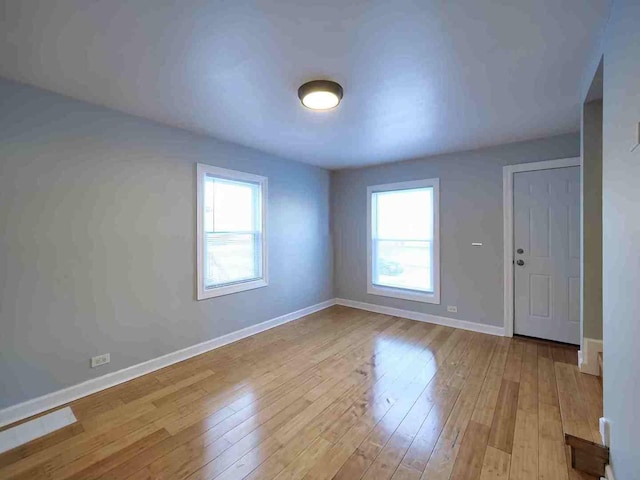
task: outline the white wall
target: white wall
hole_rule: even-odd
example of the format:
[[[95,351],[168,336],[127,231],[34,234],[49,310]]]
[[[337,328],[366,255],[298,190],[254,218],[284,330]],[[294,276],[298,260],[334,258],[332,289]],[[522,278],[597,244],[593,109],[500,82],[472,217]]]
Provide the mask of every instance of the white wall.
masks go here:
[[[0,404],[1,408],[192,345],[332,298],[332,255],[329,228],[329,172],[151,122],[0,79],[0,323]],[[200,162],[262,175],[269,177],[268,219],[269,287],[201,301],[195,301],[195,165]],[[112,363],[94,370],[89,368],[89,357],[110,351]]]
[[[603,273],[604,413],[611,423],[611,462],[617,480],[640,480],[640,146],[632,154],[631,149],[638,140],[638,124],[640,120],[640,0],[615,0],[604,43],[603,152]]]

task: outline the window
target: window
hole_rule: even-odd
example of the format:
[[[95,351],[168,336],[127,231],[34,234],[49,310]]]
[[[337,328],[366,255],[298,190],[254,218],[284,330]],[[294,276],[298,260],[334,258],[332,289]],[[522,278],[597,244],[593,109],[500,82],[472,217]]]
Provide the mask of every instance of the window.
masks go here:
[[[198,163],[197,168],[197,247],[198,299],[204,299],[261,287],[267,285],[266,231],[265,226],[267,190],[267,178],[259,176],[215,167]]]
[[[434,179],[423,180],[368,187],[368,293],[428,303],[440,303],[439,280],[439,179]]]

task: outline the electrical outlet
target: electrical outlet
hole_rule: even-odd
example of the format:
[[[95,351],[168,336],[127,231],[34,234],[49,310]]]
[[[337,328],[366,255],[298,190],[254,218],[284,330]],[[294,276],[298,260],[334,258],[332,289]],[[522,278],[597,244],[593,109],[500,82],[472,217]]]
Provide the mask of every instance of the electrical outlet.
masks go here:
[[[457,306],[447,306],[447,310],[448,312],[457,313]]]
[[[110,363],[110,355],[111,354],[108,353],[100,355],[91,358],[91,368],[95,368],[102,365]]]

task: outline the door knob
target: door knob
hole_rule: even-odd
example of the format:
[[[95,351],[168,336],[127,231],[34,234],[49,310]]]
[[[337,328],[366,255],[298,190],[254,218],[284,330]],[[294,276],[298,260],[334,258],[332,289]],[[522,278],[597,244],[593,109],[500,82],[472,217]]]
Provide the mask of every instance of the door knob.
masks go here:
[[[522,266],[524,265],[524,261],[520,259],[516,261],[517,265]]]

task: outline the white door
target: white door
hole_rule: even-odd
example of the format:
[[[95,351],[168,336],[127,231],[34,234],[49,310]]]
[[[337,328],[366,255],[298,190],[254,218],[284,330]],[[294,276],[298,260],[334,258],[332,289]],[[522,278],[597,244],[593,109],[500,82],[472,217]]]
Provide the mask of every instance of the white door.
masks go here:
[[[515,306],[514,333],[534,337],[575,344],[579,344],[580,293],[580,167],[554,169],[514,173],[514,276]]]

